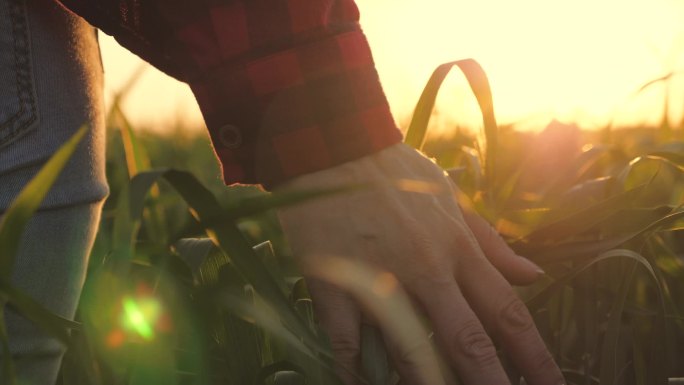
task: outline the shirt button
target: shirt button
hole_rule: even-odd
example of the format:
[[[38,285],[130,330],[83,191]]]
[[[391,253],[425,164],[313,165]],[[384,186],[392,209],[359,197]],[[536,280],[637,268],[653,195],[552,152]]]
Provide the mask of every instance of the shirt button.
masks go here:
[[[240,132],[238,128],[233,125],[228,124],[223,126],[219,129],[219,139],[222,145],[229,149],[234,149],[239,147],[242,143],[242,137]]]

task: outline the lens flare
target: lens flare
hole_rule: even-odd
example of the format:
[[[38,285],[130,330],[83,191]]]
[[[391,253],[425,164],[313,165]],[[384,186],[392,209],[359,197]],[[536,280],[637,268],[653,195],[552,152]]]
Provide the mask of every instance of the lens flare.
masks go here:
[[[155,298],[149,298],[135,299],[131,297],[124,297],[122,304],[123,304],[122,325],[125,330],[135,333],[145,340],[152,340],[155,336],[154,326],[160,318],[162,314],[161,304]]]

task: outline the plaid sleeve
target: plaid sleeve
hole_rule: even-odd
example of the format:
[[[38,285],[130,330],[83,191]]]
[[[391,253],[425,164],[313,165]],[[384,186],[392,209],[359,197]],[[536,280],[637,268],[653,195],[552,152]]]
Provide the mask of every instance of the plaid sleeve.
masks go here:
[[[164,71],[190,85],[203,113],[226,183],[258,183],[271,187],[296,176],[324,169],[376,152],[401,140],[379,81],[368,43],[358,24],[359,10],[353,0],[61,0],[64,4],[119,40],[123,45]]]

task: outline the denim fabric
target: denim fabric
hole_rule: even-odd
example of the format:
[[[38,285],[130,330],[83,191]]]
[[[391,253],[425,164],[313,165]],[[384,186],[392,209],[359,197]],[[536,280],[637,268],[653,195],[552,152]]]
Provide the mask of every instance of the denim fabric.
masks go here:
[[[83,20],[69,13],[51,0],[0,0],[0,216],[51,155],[85,123],[90,130],[43,203],[40,210],[32,219],[23,237],[12,278],[13,284],[59,315],[69,318],[73,317],[82,286],[88,258],[98,225],[102,203],[108,192],[104,169],[104,123],[102,90],[103,74],[95,30]],[[11,351],[15,359],[21,384],[54,385],[64,349],[56,341],[10,310],[6,310]],[[7,377],[0,372],[0,385]]]
[[[23,236],[17,261],[12,276],[14,285],[23,292],[36,299],[53,312],[65,318],[73,319],[85,276],[87,258],[93,243],[100,217],[102,202],[41,210],[31,219]],[[6,312],[10,345],[19,378],[19,385],[50,385],[55,383],[65,347],[40,329],[9,308]],[[0,369],[0,384],[4,384],[4,377]]]
[[[35,174],[49,157],[84,123],[90,126],[89,134],[80,146],[41,207],[50,208],[102,200],[108,192],[104,170],[104,125],[102,88],[103,74],[95,30],[83,20],[67,12],[51,0],[0,0],[0,212],[4,211],[22,188]]]

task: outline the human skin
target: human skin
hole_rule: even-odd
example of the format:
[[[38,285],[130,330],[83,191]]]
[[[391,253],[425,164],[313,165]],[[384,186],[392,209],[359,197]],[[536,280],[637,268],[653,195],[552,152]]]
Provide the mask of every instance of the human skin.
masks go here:
[[[355,298],[342,287],[311,273],[325,256],[334,256],[365,264],[378,271],[391,274],[413,302],[415,308],[429,319],[435,334],[435,342],[444,359],[466,385],[509,384],[491,338],[499,342],[529,385],[555,385],[564,383],[562,375],[540,336],[527,309],[508,283],[529,284],[543,273],[537,266],[514,253],[484,219],[473,212],[461,210],[454,197],[454,188],[441,169],[418,152],[403,144],[398,144],[375,154],[333,168],[299,177],[280,187],[280,191],[308,190],[348,185],[368,185],[365,189],[309,202],[279,211],[279,216],[296,258],[305,273],[319,322],[329,336],[338,365],[338,373],[346,385],[359,384],[361,323],[371,318]],[[408,351],[385,333],[386,345],[404,384],[435,384],[434,380],[424,380],[421,376],[425,371],[415,365],[423,349],[431,349],[429,342],[419,344]]]

